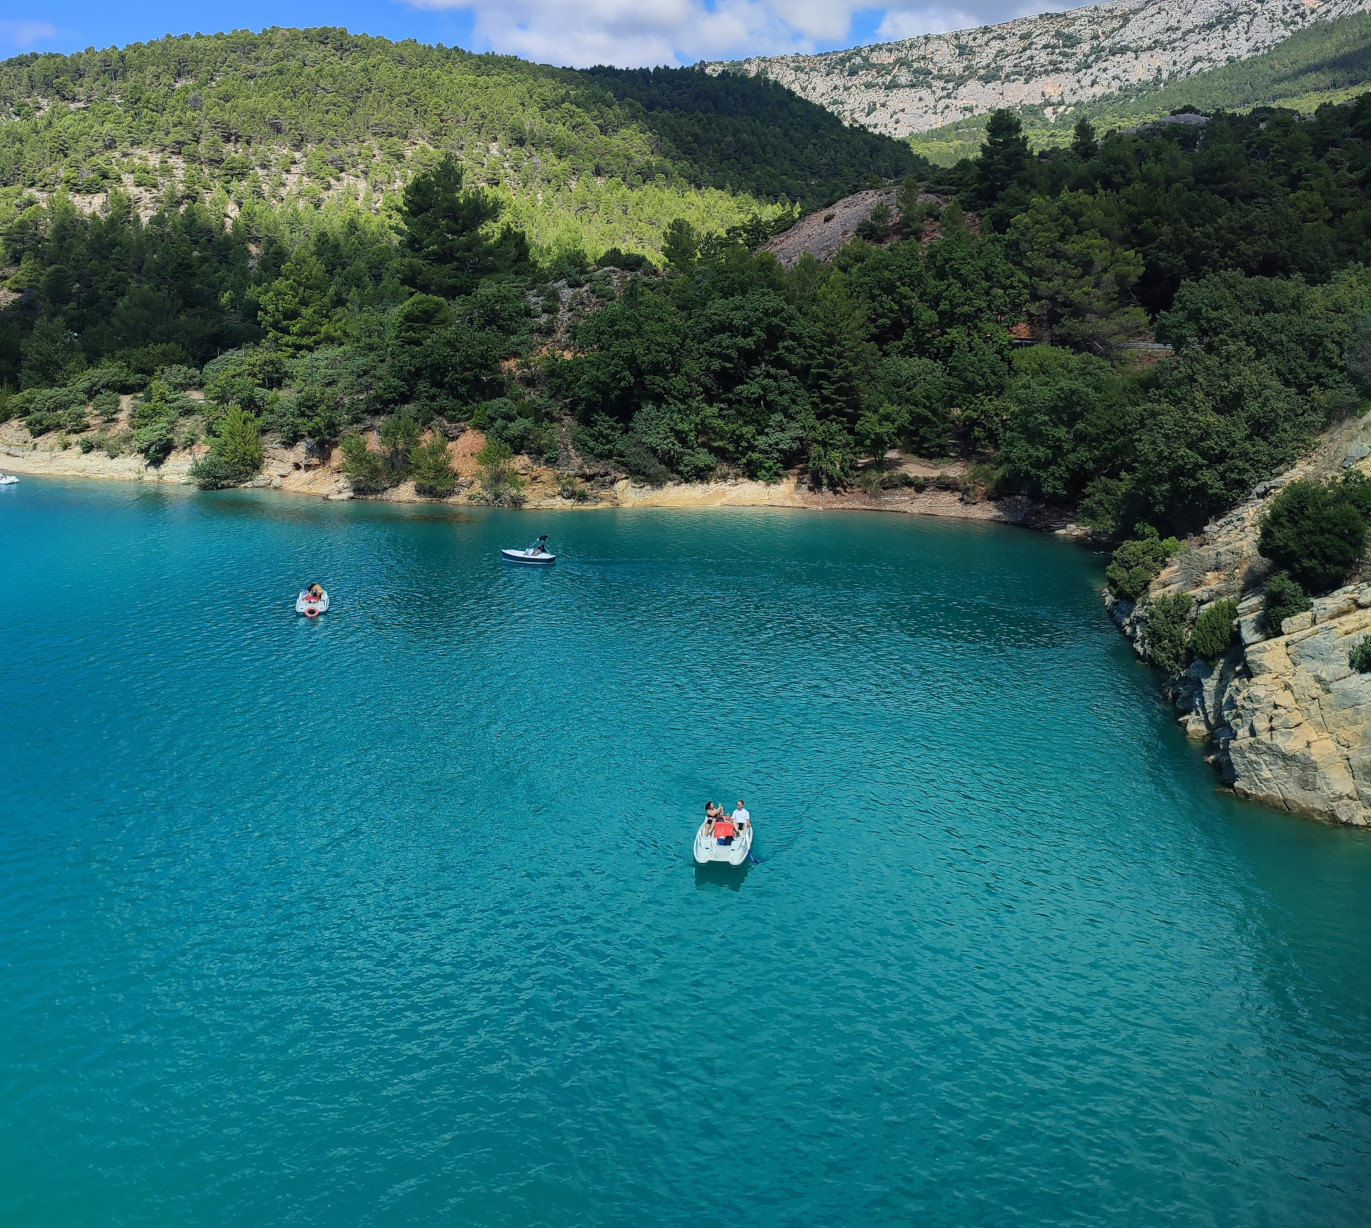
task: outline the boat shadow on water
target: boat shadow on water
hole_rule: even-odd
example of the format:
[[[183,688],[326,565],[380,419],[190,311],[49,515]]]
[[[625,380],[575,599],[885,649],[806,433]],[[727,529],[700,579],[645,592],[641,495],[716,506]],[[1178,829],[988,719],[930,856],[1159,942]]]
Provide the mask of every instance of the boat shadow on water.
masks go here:
[[[736,891],[741,889],[753,867],[753,862],[745,861],[741,866],[733,866],[723,862],[711,862],[704,864],[694,863],[696,887],[720,886]]]

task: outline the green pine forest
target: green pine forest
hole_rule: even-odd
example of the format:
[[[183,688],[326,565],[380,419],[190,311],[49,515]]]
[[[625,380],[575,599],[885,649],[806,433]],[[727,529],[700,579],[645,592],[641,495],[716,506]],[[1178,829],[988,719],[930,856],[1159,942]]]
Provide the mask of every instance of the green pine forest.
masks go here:
[[[1371,93],[1307,116],[1274,107],[1214,115],[1207,124],[1101,134],[1083,119],[1066,145],[1034,149],[1016,115],[996,112],[974,157],[936,168],[889,142],[834,125],[774,87],[683,71],[569,74],[491,58],[322,33],[272,31],[72,57],[23,57],[2,67],[10,118],[0,130],[9,197],[0,228],[0,418],[86,450],[137,451],[156,464],[178,447],[209,443],[195,473],[205,487],[243,482],[261,467],[263,440],[338,449],[355,490],[368,494],[412,478],[421,494],[446,495],[456,486],[446,441],[467,424],[485,432],[480,495],[493,503],[520,501],[519,454],[557,470],[567,499],[585,498],[585,481],[620,472],[650,483],[733,475],[774,482],[791,472],[820,489],[888,488],[911,480],[885,461],[891,450],[968,460],[983,490],[1052,504],[1111,535],[1190,534],[1309,448],[1319,431],[1366,408],[1371,379]],[[649,241],[593,249],[582,230],[547,243],[556,210],[533,232],[504,180],[469,152],[496,135],[522,174],[604,172],[623,191],[677,204]],[[452,102],[400,91],[408,61],[454,57],[481,97],[441,149],[385,164],[388,181],[356,195],[286,191],[252,159],[274,149],[366,151],[374,167],[417,114],[436,139]],[[342,51],[355,44],[365,63],[400,75],[346,100],[316,89],[290,98],[195,60],[197,46],[260,56],[315,49],[343,90]],[[875,181],[897,186],[897,210],[878,207],[833,260],[783,267],[762,245],[799,210]],[[97,203],[81,196],[107,148],[179,149],[187,169],[143,200],[107,176]],[[227,183],[223,166],[241,156],[246,178]],[[716,215],[689,200],[732,201]]]
[[[536,249],[599,252],[614,246],[655,249],[666,224],[679,216],[704,229],[724,229],[755,215],[776,216],[835,198],[864,176],[899,176],[916,169],[920,161],[901,143],[845,126],[831,114],[771,83],[680,70],[576,72],[441,47],[352,35],[338,29],[273,30],[178,38],[69,56],[28,54],[0,63],[0,221],[28,193],[66,192],[84,198],[123,185],[143,211],[201,197],[219,212],[261,214],[261,206],[298,206],[308,218],[324,206],[385,210],[414,172],[446,153],[462,164],[468,184],[493,192]]]

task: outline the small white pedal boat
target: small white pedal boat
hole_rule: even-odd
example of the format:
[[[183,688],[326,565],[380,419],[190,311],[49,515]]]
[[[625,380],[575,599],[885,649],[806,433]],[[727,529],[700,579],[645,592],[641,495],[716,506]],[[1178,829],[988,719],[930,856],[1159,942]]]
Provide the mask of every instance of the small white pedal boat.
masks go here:
[[[511,549],[501,549],[502,559],[513,563],[535,565],[550,565],[555,563],[557,557],[548,551],[546,544],[548,536],[542,535],[530,546],[523,550]]]
[[[329,598],[326,590],[316,597],[307,590],[299,593],[295,606],[296,612],[312,619],[329,610]]]
[[[19,478],[13,475],[0,473],[0,486],[12,485],[19,483]]]
[[[702,865],[717,862],[735,866],[742,865],[748,858],[753,836],[753,825],[750,821],[740,834],[734,836],[725,843],[712,834],[713,820],[706,820],[697,831],[693,852],[696,863]]]

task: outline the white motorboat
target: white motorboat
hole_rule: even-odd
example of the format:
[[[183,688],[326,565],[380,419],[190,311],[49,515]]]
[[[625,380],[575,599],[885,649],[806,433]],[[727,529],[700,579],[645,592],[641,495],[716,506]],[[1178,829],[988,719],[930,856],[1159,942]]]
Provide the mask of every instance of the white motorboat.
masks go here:
[[[696,834],[693,851],[696,864],[703,865],[715,862],[738,866],[743,864],[749,856],[753,835],[753,823],[747,823],[742,832],[731,837],[719,838],[713,834],[714,820],[707,819],[701,825]]]
[[[504,560],[512,563],[538,565],[550,565],[555,563],[557,557],[547,550],[547,535],[542,535],[530,546],[525,549],[501,549],[501,555]]]
[[[19,483],[19,478],[13,475],[0,473],[0,486],[12,485]]]
[[[322,590],[319,596],[313,595],[308,589],[298,595],[295,606],[296,612],[312,619],[329,610],[329,598],[327,592]]]

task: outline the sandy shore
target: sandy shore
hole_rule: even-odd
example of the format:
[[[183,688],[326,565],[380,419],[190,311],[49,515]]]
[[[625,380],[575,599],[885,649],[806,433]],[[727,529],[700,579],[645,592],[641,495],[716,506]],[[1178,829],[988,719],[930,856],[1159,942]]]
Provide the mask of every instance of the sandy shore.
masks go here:
[[[670,508],[688,509],[770,507],[822,510],[868,510],[1012,524],[1049,529],[1063,528],[1061,519],[1023,498],[988,500],[956,490],[906,487],[867,494],[855,488],[839,494],[812,490],[793,475],[773,484],[744,479],[649,486],[622,479],[612,484],[587,487],[583,502],[567,498],[561,492],[562,475],[521,458],[517,466],[525,477],[525,509]],[[161,466],[150,466],[139,455],[108,456],[98,449],[83,453],[77,443],[46,436],[34,441],[19,422],[0,425],[0,470],[37,476],[189,485],[189,469],[206,447],[174,451]],[[268,447],[263,471],[251,485],[335,500],[356,498],[337,466],[337,452],[320,458],[302,444],[292,448]],[[480,502],[474,456],[485,443],[479,431],[466,431],[453,445],[454,463],[461,485],[455,494],[444,500],[430,500],[416,494],[412,482],[405,482],[375,498],[382,502],[433,502],[462,506]],[[942,469],[910,461],[901,467],[915,476],[959,478],[962,466],[950,464]]]

